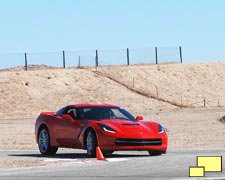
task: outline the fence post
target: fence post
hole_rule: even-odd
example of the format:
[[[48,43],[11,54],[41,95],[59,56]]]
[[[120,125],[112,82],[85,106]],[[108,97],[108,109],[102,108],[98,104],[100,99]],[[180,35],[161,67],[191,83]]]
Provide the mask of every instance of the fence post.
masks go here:
[[[66,67],[65,62],[65,51],[63,49],[63,68],[65,68]]]
[[[127,65],[129,65],[130,64],[129,59],[129,48],[127,48]]]
[[[95,59],[96,63],[95,61],[96,66],[96,70],[97,70],[98,64],[98,50],[96,50],[96,54]]]
[[[183,62],[182,57],[182,49],[180,45],[179,47],[180,59],[181,64]]]
[[[80,57],[79,55],[78,64],[78,68],[80,68]]]
[[[135,81],[134,83],[135,80],[133,75],[133,88],[134,90],[134,85]]]
[[[156,64],[158,64],[158,58],[157,47],[155,47],[155,52]]]
[[[206,107],[206,99],[204,97],[204,101],[203,104],[204,102],[204,107]]]
[[[23,54],[25,55],[25,71],[27,71],[27,65],[28,67],[27,62],[27,53]]]

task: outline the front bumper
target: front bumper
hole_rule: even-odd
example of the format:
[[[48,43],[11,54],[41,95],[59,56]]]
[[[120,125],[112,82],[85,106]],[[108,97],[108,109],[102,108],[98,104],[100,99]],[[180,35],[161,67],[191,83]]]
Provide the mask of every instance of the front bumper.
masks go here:
[[[98,143],[99,147],[103,150],[155,150],[166,151],[168,142],[167,134],[165,132],[165,134],[159,137],[153,138],[120,138],[108,136],[103,136],[105,137],[98,138]]]

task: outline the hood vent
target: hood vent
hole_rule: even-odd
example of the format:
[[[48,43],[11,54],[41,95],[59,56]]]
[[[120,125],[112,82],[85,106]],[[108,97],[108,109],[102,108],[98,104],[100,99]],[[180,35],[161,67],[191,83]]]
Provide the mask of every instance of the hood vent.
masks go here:
[[[128,124],[129,123],[125,124],[125,123],[121,125],[128,126],[138,126],[140,125],[136,123]]]

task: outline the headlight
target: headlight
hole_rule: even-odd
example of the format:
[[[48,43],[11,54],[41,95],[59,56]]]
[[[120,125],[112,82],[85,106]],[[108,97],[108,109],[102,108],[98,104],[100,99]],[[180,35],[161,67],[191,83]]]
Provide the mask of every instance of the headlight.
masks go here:
[[[109,126],[104,124],[98,124],[101,128],[102,130],[108,132],[112,133],[116,133],[116,131]]]
[[[159,123],[158,128],[159,135],[160,134],[165,132],[165,128],[161,125]]]

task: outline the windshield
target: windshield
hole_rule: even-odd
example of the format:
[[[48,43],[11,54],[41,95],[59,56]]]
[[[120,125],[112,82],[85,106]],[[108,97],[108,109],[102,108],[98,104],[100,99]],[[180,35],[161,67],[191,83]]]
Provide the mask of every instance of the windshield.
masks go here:
[[[113,107],[79,107],[81,108],[77,108],[77,111],[78,119],[83,120],[95,120],[112,119],[121,119],[125,120],[136,121],[135,117],[133,116],[128,112],[125,109]]]

